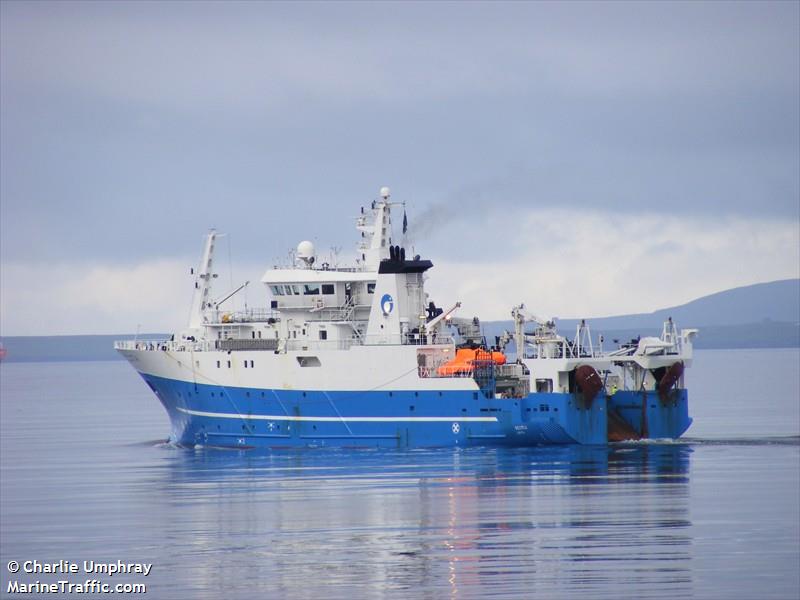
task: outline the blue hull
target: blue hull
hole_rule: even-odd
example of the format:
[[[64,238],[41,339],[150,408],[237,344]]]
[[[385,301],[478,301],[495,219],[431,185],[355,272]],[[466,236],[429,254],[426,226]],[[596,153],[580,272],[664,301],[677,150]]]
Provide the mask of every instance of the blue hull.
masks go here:
[[[619,392],[608,398],[609,419],[612,423],[612,428],[616,419],[620,419],[631,428],[637,437],[651,439],[678,438],[688,429],[692,422],[688,412],[688,395],[686,390],[672,390],[665,401],[661,399],[656,390],[636,392],[629,391]]]
[[[232,388],[206,385],[142,375],[169,414],[172,426],[171,441],[181,445],[204,445],[230,447],[314,447],[335,446],[358,447],[505,446],[526,446],[550,444],[607,444],[611,429],[626,431],[626,439],[680,437],[691,424],[686,390],[675,390],[665,403],[654,393],[621,391],[608,398],[602,391],[590,404],[574,393],[536,393],[524,398],[486,398],[481,392],[363,391],[334,392]]]

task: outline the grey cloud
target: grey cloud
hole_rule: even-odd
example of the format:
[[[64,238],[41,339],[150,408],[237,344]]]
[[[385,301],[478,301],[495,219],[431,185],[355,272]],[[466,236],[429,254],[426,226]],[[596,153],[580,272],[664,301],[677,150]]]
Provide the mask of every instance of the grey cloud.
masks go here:
[[[50,87],[57,85],[128,101],[165,105],[175,109],[216,106],[260,111],[280,108],[305,97],[325,97],[326,101],[383,101],[393,104],[433,99],[451,99],[469,92],[494,97],[543,89],[559,94],[591,94],[603,97],[731,90],[756,86],[763,91],[796,90],[798,58],[791,50],[796,6],[780,4],[637,4],[427,4],[304,4],[293,7],[274,3],[226,5],[208,3],[88,4],[37,3],[29,7],[9,6],[4,19],[5,77]]]
[[[681,214],[736,213],[798,218],[800,124],[798,120],[798,5],[794,3],[563,3],[375,3],[225,3],[2,3],[0,164],[0,254],[6,259],[105,255],[118,261],[191,252],[198,234],[213,224],[234,234],[236,250],[249,257],[273,256],[311,234],[348,246],[353,231],[336,231],[385,183],[409,202],[409,217],[419,240],[451,252],[445,240],[471,220],[491,221],[499,233],[515,206],[582,206],[613,211]]]

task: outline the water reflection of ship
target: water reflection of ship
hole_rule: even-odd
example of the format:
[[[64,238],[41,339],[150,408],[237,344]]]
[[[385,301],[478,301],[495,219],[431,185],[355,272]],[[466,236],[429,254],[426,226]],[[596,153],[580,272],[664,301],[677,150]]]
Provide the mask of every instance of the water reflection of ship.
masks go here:
[[[691,594],[688,487],[691,447],[679,444],[629,446],[375,452],[358,451],[358,461],[345,451],[272,453],[211,451],[189,453],[176,450],[170,460],[168,487],[159,482],[158,489],[168,489],[172,503],[178,503],[183,518],[212,527],[191,542],[197,557],[224,544],[248,549],[249,560],[237,553],[225,567],[227,576],[262,582],[262,587],[278,595],[309,594],[332,586],[359,594],[418,588],[434,596],[471,596],[488,591],[514,596],[566,596],[618,583],[637,596],[656,589],[669,594]],[[199,560],[191,577],[215,581],[221,569],[217,555],[203,568]],[[299,580],[296,575],[302,567],[324,571],[324,581]]]
[[[243,484],[253,480],[301,481],[323,479],[345,479],[413,475],[418,476],[420,488],[454,484],[489,488],[540,485],[559,485],[584,486],[639,482],[688,483],[688,470],[692,447],[684,443],[648,444],[635,443],[606,446],[575,446],[522,448],[440,449],[406,451],[332,449],[319,452],[288,449],[284,451],[205,449],[198,451],[170,448],[170,473],[173,484],[200,482],[206,483],[223,482]]]
[[[502,595],[534,597],[571,597],[583,594],[599,583],[607,590],[610,581],[629,590],[655,588],[669,590],[672,595],[690,592],[689,550],[688,471],[691,449],[686,446],[645,445],[609,448],[573,448],[541,452],[504,453],[496,468],[489,465],[470,482],[467,474],[447,490],[448,523],[445,558],[448,564],[449,595],[458,596],[460,591],[483,589]],[[422,525],[421,530],[435,526],[435,517]],[[420,572],[431,573],[429,566],[420,566]],[[618,568],[627,561],[631,569]]]

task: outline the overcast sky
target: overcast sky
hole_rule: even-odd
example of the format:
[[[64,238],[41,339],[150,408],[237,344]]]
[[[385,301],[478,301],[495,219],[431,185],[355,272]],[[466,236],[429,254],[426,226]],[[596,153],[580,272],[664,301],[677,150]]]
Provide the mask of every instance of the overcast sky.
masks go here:
[[[347,255],[357,242],[352,217],[387,184],[407,206],[415,250],[434,260],[429,289],[439,305],[462,300],[465,312],[489,319],[507,318],[511,305],[523,301],[540,315],[575,317],[650,311],[738,285],[800,276],[800,2],[369,3],[3,2],[0,38],[0,332],[4,335],[134,332],[175,330],[185,325],[192,286],[186,271],[199,257],[202,235],[211,225],[230,234],[220,262],[234,266],[223,285],[251,278],[247,299],[252,306],[266,303],[258,281],[263,271],[302,239],[312,239],[322,252],[336,245]]]

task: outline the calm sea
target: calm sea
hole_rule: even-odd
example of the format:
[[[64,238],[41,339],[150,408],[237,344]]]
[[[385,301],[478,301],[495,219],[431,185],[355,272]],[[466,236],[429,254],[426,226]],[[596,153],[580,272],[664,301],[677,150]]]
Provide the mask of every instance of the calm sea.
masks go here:
[[[619,598],[798,599],[800,591],[800,350],[699,351],[689,375],[691,411],[695,420],[686,440],[676,443],[626,444],[607,447],[393,451],[234,451],[178,449],[161,442],[168,432],[167,419],[154,396],[126,363],[4,363],[0,368],[0,567],[3,598],[23,595],[8,592],[9,582],[96,580],[111,584],[144,583],[147,598],[485,598]],[[9,574],[7,564],[33,560],[75,562],[82,571],[75,575]],[[153,563],[151,574],[85,574],[83,561]]]

